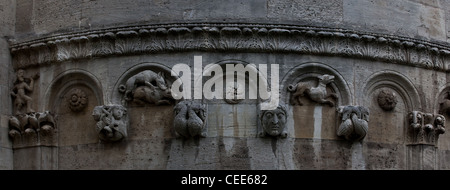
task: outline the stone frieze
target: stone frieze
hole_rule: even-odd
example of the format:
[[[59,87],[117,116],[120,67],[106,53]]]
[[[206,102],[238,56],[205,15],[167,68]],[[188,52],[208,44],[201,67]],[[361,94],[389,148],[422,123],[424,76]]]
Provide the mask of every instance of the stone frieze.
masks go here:
[[[64,61],[107,56],[145,54],[163,52],[198,51],[247,52],[292,52],[304,54],[313,54],[328,55],[369,59],[399,64],[403,64],[435,70],[446,70],[450,68],[445,64],[449,61],[450,48],[447,44],[443,44],[405,37],[361,32],[357,31],[335,28],[323,28],[305,26],[262,24],[210,23],[187,23],[183,24],[172,24],[144,25],[83,31],[75,33],[66,33],[25,41],[10,40],[10,50],[13,57],[13,65],[15,69],[24,68],[48,64],[56,64]]]

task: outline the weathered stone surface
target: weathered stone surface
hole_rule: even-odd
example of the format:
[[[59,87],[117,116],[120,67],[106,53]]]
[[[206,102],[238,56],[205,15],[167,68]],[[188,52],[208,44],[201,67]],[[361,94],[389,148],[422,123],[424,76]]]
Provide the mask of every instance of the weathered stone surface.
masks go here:
[[[1,1],[0,4],[0,73],[0,140],[0,170],[9,170],[14,168],[13,163],[13,154],[12,143],[9,138],[8,132],[9,132],[8,124],[8,120],[9,116],[12,112],[12,102],[10,96],[10,87],[12,79],[11,55],[9,49],[8,39],[13,36],[15,32],[16,12],[16,0],[10,1]]]
[[[406,0],[396,1],[392,0],[376,2],[376,1],[363,0],[361,1],[344,1],[343,6],[344,14],[344,23],[351,25],[359,29],[377,31],[383,31],[389,33],[406,36],[413,37],[419,36],[426,39],[446,40],[445,11],[447,9],[444,5],[443,1],[434,0],[432,1],[410,1]]]
[[[166,169],[168,154],[171,145],[170,142],[163,139],[153,138],[152,139],[142,140],[130,140],[126,142],[122,141],[117,143],[109,144],[83,144],[68,146],[63,146],[59,147],[58,161],[59,165],[58,169],[107,169],[122,169],[137,170],[160,169]]]
[[[19,170],[54,170],[58,169],[58,149],[54,147],[39,146],[41,147],[32,147],[20,149],[16,149],[14,152],[14,168],[12,169]]]
[[[329,1],[319,0],[310,1],[304,0],[291,0],[287,1],[271,0],[267,1],[268,8],[268,12],[267,14],[268,18],[282,20],[300,20],[300,21],[308,24],[324,22],[326,21],[329,22],[329,25],[336,25],[342,23],[343,19],[343,0],[333,0]]]
[[[44,0],[15,0],[10,3],[0,2],[0,37],[0,51],[0,169],[208,169],[235,169],[324,170],[331,169],[348,170],[449,169],[450,134],[440,134],[437,144],[419,142],[410,128],[408,113],[415,111],[432,115],[442,111],[441,103],[450,89],[449,8],[449,1],[402,0],[398,1],[300,0],[263,0],[210,2],[201,0],[190,1],[174,0],[152,1],[86,0],[64,1]],[[236,101],[198,99],[204,107],[205,135],[177,139],[174,104],[157,104],[159,99],[148,88],[166,89],[152,79],[164,75],[167,86],[177,78],[169,72],[174,65],[184,63],[194,72],[194,56],[202,56],[203,65],[216,64],[224,68],[224,64],[279,64],[280,100],[286,102],[286,119],[282,137],[267,135],[262,139],[258,135],[264,125],[258,105],[262,99]],[[31,108],[40,113],[48,110],[55,114],[56,128],[53,132],[53,138],[45,140],[41,133],[32,133],[19,144],[8,136],[8,120],[14,113],[14,101],[9,94],[14,85],[15,75],[19,68],[26,69],[29,78],[36,72],[40,77],[35,81],[33,92],[28,94]],[[105,142],[100,140],[92,114],[95,106],[118,105],[126,107],[128,119],[127,137],[117,142]],[[337,108],[348,105],[358,105],[370,110],[367,133],[361,141],[348,141],[336,133],[342,122]],[[311,86],[300,90],[310,91],[294,97],[303,105],[295,105],[290,101],[297,89],[289,91],[289,86],[301,83]],[[379,99],[381,92],[395,93],[395,106]],[[151,79],[143,86],[132,77],[142,72]],[[333,81],[322,86],[320,93],[309,93],[322,84],[317,80],[332,77]],[[182,73],[191,76],[191,84],[197,88],[204,84],[207,77],[200,83],[194,79],[199,73]],[[127,90],[134,91],[138,88],[146,93],[126,95]],[[258,86],[256,81],[246,82],[246,88]],[[446,122],[450,121],[449,114],[442,114]],[[180,120],[189,119],[186,113]],[[127,101],[131,97],[139,101]],[[130,86],[124,86],[131,79]]]
[[[0,147],[0,153],[2,156],[0,158],[0,169],[3,170],[13,170],[14,168],[13,163],[14,157],[12,148]]]

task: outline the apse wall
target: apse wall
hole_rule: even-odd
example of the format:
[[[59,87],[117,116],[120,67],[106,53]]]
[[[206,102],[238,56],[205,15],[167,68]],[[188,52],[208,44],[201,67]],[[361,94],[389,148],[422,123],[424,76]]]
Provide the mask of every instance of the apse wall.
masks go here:
[[[15,0],[1,6],[13,10],[0,12],[10,28],[1,33],[5,44],[0,58],[8,83],[0,83],[2,93],[1,148],[0,160],[7,160],[1,169],[130,169],[134,170],[171,169],[272,169],[276,170],[329,169],[349,170],[354,169],[378,170],[417,169],[449,169],[450,137],[445,132],[445,120],[449,121],[448,102],[449,83],[448,79],[450,47],[447,41],[449,36],[450,1],[389,0],[385,1],[351,0],[315,1],[292,0],[288,1],[264,0],[238,1],[139,1],[74,0],[70,1],[36,0]],[[246,93],[246,99],[209,99],[202,96],[194,101],[188,99],[178,100],[167,89],[187,75],[192,76],[183,83],[191,83],[191,90],[221,81],[225,85],[227,76],[247,79],[242,85],[245,89],[235,88],[231,93]],[[260,87],[263,79],[269,82],[269,86],[273,91],[277,82],[280,103],[275,114],[269,115],[261,107],[265,102],[263,98],[250,99],[249,92]],[[273,115],[277,115],[277,134],[272,134],[264,130]],[[235,75],[226,72],[230,66],[242,65],[248,70],[248,74]],[[31,99],[12,97],[24,83],[33,87],[25,93]],[[190,72],[173,74],[172,69],[178,65],[186,65]],[[203,72],[212,70],[225,72],[218,79]],[[20,70],[25,72],[25,83],[15,79]],[[255,80],[249,75],[253,71],[264,76]],[[215,90],[218,96],[229,92],[225,87],[222,94]],[[17,100],[22,100],[23,106],[19,109]],[[25,108],[29,104],[33,111]]]

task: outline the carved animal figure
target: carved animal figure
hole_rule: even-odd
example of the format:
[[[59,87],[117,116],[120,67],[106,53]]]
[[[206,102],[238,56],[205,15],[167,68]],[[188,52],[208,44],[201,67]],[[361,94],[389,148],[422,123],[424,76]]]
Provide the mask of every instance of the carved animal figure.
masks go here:
[[[173,100],[169,86],[166,82],[163,72],[156,73],[152,71],[148,70],[147,71],[143,71],[139,73],[127,80],[126,84],[125,89],[124,99],[128,101],[133,101],[138,104],[144,104],[146,103],[159,105],[164,104],[171,104],[171,100]]]
[[[344,138],[348,140],[357,141],[363,139],[366,135],[368,131],[369,111],[367,108],[360,106],[347,106],[343,107],[340,107],[338,110],[342,117],[342,122],[339,127],[337,133],[338,136],[343,136]]]
[[[150,85],[145,85],[147,86],[140,86],[136,88],[135,89],[133,93],[133,101],[137,103],[138,104],[144,104],[146,103],[158,105],[167,104],[171,104],[171,100],[170,99],[172,98],[171,93],[169,89],[163,90],[161,90],[154,86]]]
[[[207,135],[204,131],[206,119],[206,109],[204,105],[200,104],[190,101],[185,100],[178,103],[174,108],[175,117],[174,118],[174,128],[177,133],[185,138],[197,136],[205,137]]]
[[[300,82],[294,85],[289,85],[288,87],[288,91],[293,92],[291,98],[295,100],[298,104],[299,105],[303,105],[303,104],[300,100],[300,98],[306,96],[310,98],[311,100],[321,104],[328,104],[332,108],[335,104],[331,101],[326,99],[330,97],[331,97],[337,100],[338,96],[334,93],[327,94],[326,87],[326,85],[334,81],[334,76],[328,75],[324,74],[326,75],[318,76],[319,82],[317,86],[315,87],[308,83],[304,82]],[[295,102],[292,103],[295,104]]]
[[[439,101],[440,107],[439,113],[442,114],[447,114],[447,116],[450,116],[450,91],[448,92],[446,92],[444,100],[443,99],[440,103]]]

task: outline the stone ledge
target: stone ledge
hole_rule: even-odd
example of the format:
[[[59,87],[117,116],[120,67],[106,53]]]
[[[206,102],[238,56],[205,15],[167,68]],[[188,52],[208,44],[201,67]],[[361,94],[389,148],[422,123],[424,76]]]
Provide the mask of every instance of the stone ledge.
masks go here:
[[[207,23],[188,23],[186,24],[170,24],[146,25],[123,27],[86,31],[75,33],[65,33],[18,43],[11,41],[10,48],[13,58],[13,65],[15,69],[59,63],[64,61],[98,57],[125,55],[133,55],[166,52],[194,51],[217,52],[264,52],[314,54],[361,58],[375,60],[397,64],[402,64],[434,70],[448,71],[450,66],[446,64],[450,56],[450,45],[397,36],[367,33],[343,29],[288,25],[256,24],[243,24],[231,23],[227,24]]]

